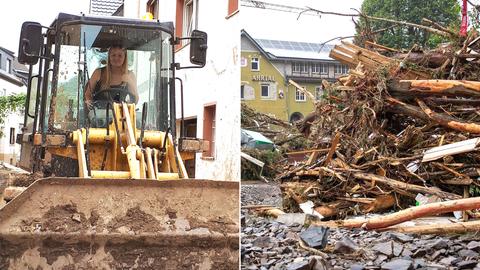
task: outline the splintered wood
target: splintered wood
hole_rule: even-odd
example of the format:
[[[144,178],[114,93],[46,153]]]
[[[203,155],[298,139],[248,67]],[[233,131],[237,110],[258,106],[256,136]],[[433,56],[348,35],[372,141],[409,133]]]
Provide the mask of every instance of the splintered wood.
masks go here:
[[[351,67],[348,75],[341,78],[335,84],[324,82],[326,98],[317,102],[315,114],[309,115],[308,137],[320,151],[308,152],[303,162],[287,165],[275,180],[282,182],[285,210],[298,211],[298,205],[310,201],[314,202],[314,210],[325,217],[340,219],[348,215],[406,209],[416,204],[423,207],[403,212],[393,217],[403,221],[417,216],[417,211],[421,210],[420,217],[455,211],[465,211],[463,216],[478,216],[480,185],[480,155],[478,151],[480,142],[480,81],[480,58],[464,58],[459,56],[480,49],[480,45],[469,36],[460,51],[452,45],[425,52],[417,49],[404,52],[368,42],[369,50],[344,41],[333,48],[329,56]],[[385,218],[378,227],[367,221],[367,228],[378,228],[393,225]],[[472,197],[473,204],[462,204],[467,197]],[[478,223],[468,223],[469,228],[479,228]],[[462,231],[456,226],[444,231]],[[429,227],[424,230],[436,232],[435,228]]]
[[[399,70],[401,63],[401,61],[384,56],[380,54],[360,47],[348,42],[343,41],[340,45],[335,45],[331,51],[329,56],[334,59],[339,61],[351,67],[352,68],[356,67],[361,62],[366,69],[371,70],[377,69],[380,67],[387,67],[392,70]],[[408,70],[402,74],[400,78],[407,79],[427,79],[432,77],[427,73],[418,71]]]

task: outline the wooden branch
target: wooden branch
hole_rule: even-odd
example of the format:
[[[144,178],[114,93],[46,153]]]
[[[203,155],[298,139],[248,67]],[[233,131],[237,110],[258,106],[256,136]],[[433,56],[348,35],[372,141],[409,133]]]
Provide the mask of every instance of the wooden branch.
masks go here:
[[[441,105],[461,105],[476,106],[480,106],[480,99],[476,99],[450,98],[436,98],[433,97],[425,99],[426,102],[430,104]]]
[[[394,82],[389,85],[389,89],[397,91],[412,91],[412,88],[419,92],[428,94],[464,96],[480,96],[480,82],[475,81],[455,80],[401,80],[397,83]]]
[[[309,92],[306,88],[302,87],[294,81],[290,79],[291,80],[287,81],[303,93],[309,97],[314,104],[315,106],[318,102],[313,94]]]
[[[333,138],[332,143],[330,149],[324,162],[324,165],[322,166],[328,166],[334,154],[340,139],[341,133],[339,132],[338,131],[335,135],[334,140]]]
[[[407,104],[397,99],[391,97],[387,97],[386,100],[390,105],[387,108],[388,111],[396,113],[410,116],[417,119],[422,120],[426,122],[430,122],[431,120],[430,119],[419,107]]]
[[[355,178],[365,180],[373,181],[384,184],[391,187],[391,188],[398,189],[411,192],[419,193],[423,193],[435,195],[441,198],[454,199],[458,199],[462,197],[458,195],[446,192],[439,190],[439,189],[410,184],[389,178],[373,174],[363,173],[356,172],[352,174]]]
[[[387,51],[392,52],[400,52],[396,49],[384,46],[380,44],[374,43],[370,41],[365,41],[365,45],[368,46],[376,48]]]
[[[396,21],[396,20],[377,17],[371,16],[366,15],[359,12],[358,14],[349,14],[323,11],[309,7],[307,7],[307,11],[312,11],[321,14],[335,15],[340,16],[357,17],[361,16],[367,19],[388,22],[413,27],[425,30],[429,32],[443,36],[449,37],[453,36],[454,37],[459,36],[457,35],[458,34],[452,35],[454,33],[446,32],[441,30],[426,26],[408,22],[402,21]]]
[[[458,34],[453,32],[447,28],[443,27],[443,26],[436,22],[434,22],[426,18],[422,18],[422,23],[426,24],[426,25],[435,27],[437,29],[445,32],[450,34],[452,36],[457,36]]]
[[[422,101],[416,98],[418,104],[422,109],[428,116],[428,117],[436,122],[441,125],[452,129],[464,132],[473,133],[477,134],[480,133],[480,125],[478,124],[466,122],[459,120],[447,115],[434,112]]]
[[[444,213],[459,211],[476,209],[480,208],[480,197],[475,197],[473,198],[461,199],[442,202],[432,203],[424,205],[412,207],[395,213],[383,216],[375,217],[368,219],[353,219],[325,222],[320,222],[318,221],[312,222],[313,225],[318,226],[339,227],[352,228],[379,229],[389,227],[403,222],[426,216],[432,216]]]
[[[390,227],[379,230],[382,231],[393,231],[405,233],[422,234],[433,234],[437,235],[444,234],[462,234],[470,232],[476,232],[480,231],[480,220],[474,220],[476,221],[454,223],[450,224],[419,225],[404,227]]]

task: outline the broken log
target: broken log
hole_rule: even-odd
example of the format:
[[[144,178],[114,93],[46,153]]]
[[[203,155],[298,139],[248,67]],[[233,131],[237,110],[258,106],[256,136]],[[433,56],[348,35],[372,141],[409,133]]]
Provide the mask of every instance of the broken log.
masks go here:
[[[438,105],[463,105],[476,106],[480,106],[480,99],[475,99],[455,98],[436,98],[432,97],[430,98],[426,98],[425,101],[426,103]]]
[[[444,53],[436,52],[428,54],[422,53],[410,52],[412,53],[406,54],[407,53],[396,54],[392,57],[395,59],[400,60],[405,60],[408,62],[425,65],[426,66],[430,68],[437,68],[442,66],[449,57],[449,56]]]
[[[437,123],[443,126],[456,130],[464,132],[473,133],[477,134],[480,133],[480,124],[472,123],[467,122],[459,120],[445,114],[437,113],[432,111],[422,100],[416,99],[417,102],[421,108],[428,117],[433,120]]]
[[[471,133],[480,133],[480,124],[466,122],[455,118],[445,114],[433,112],[423,101],[417,99],[417,103],[421,106],[420,108],[412,105],[407,104],[395,98],[388,97],[384,99],[391,105],[386,107],[387,110],[391,112],[407,115],[430,123],[432,119],[436,123],[445,127],[459,131]]]
[[[459,195],[450,193],[442,191],[436,188],[430,187],[425,187],[417,185],[405,183],[406,182],[399,181],[389,178],[373,174],[363,173],[356,172],[352,174],[355,178],[364,180],[373,181],[389,186],[394,189],[412,192],[419,193],[423,193],[435,195],[443,199],[458,199],[462,197]]]
[[[426,234],[437,234],[435,235],[444,234],[456,234],[472,232],[476,232],[480,231],[480,220],[474,220],[476,221],[463,222],[448,224],[420,225],[404,227],[392,227],[384,228],[378,231],[394,231],[403,233]]]
[[[480,82],[473,81],[453,80],[401,80],[397,81],[393,80],[388,83],[389,92],[393,95],[397,93],[414,96],[428,96],[432,95],[451,96],[480,97]]]
[[[313,225],[320,226],[354,228],[376,229],[386,228],[407,221],[426,216],[432,216],[444,213],[476,209],[480,209],[480,197],[472,197],[474,198],[461,199],[442,202],[432,203],[424,205],[412,207],[395,213],[383,216],[375,217],[368,219],[352,219],[333,221],[322,222],[316,221],[312,222]]]

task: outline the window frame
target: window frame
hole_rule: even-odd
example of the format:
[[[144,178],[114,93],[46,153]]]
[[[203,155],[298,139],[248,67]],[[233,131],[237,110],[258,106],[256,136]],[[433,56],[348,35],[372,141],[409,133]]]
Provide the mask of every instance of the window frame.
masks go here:
[[[260,61],[259,57],[253,57],[249,60],[251,60],[250,63],[251,72],[252,71],[260,71]],[[257,69],[254,69],[253,66],[254,62],[257,66]],[[256,59],[255,61],[253,60]]]
[[[295,101],[298,102],[306,102],[306,97],[305,93],[304,93],[300,90],[298,88],[294,89],[296,90],[295,95]],[[304,98],[299,98],[302,97]]]
[[[315,63],[313,64],[312,65],[312,74],[327,74],[328,72],[328,65],[325,63]]]
[[[261,83],[260,86],[260,98],[263,99],[272,99],[271,94],[271,85],[268,83]],[[268,95],[266,96],[263,95],[263,87],[267,86],[265,87],[267,87],[267,91]]]
[[[215,149],[215,143],[216,137],[215,139],[216,123],[216,103],[211,104],[204,104],[203,127],[203,139],[209,141],[209,150],[202,152],[201,158],[207,160],[213,160],[216,152]]]
[[[15,143],[15,129],[14,127],[10,127],[9,141],[10,145],[14,145]]]
[[[302,63],[298,62],[293,62],[292,67],[292,73],[301,73],[301,66],[300,64]]]
[[[308,62],[301,62],[301,69],[300,73],[304,74],[308,74],[309,72],[309,68],[310,66]]]
[[[12,60],[7,58],[5,63],[6,63],[5,67],[5,71],[9,73],[13,72],[11,71],[12,65]]]
[[[176,0],[176,8],[175,27],[176,25],[175,34],[176,37],[182,37],[191,36],[191,33],[188,33],[188,30],[192,31],[197,29],[198,23],[198,0]],[[181,41],[179,44],[177,44],[175,48],[177,51],[189,44],[191,41],[186,39]],[[192,4],[192,11],[190,21],[186,15],[188,14],[185,7]],[[191,29],[188,29],[189,21],[190,23]]]
[[[335,66],[335,70],[334,68],[335,74],[348,74],[349,67],[346,65],[341,64],[337,63]]]

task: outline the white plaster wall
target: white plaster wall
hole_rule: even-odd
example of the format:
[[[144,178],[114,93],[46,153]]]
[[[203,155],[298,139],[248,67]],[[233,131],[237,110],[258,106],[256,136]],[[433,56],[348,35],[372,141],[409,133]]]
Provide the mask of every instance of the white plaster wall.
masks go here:
[[[198,0],[198,22],[197,29],[207,32],[208,36],[207,65],[203,68],[179,70],[176,75],[184,81],[184,107],[185,117],[197,117],[197,138],[203,138],[203,111],[206,104],[216,104],[215,154],[213,160],[203,160],[200,153],[196,155],[196,178],[203,179],[230,180],[240,180],[240,64],[240,22],[239,13],[227,19],[228,1],[214,1]],[[175,1],[160,1],[160,21],[175,21]],[[189,46],[180,50],[176,55],[176,61],[180,62],[182,66],[190,65],[189,60]],[[177,102],[177,118],[180,118],[180,104]],[[166,12],[165,7],[169,7],[171,9]],[[176,95],[179,97],[179,90]]]
[[[6,118],[3,127],[3,135],[0,139],[0,153],[4,155],[8,155],[10,154],[15,156],[13,163],[14,166],[17,162],[20,154],[20,145],[16,144],[11,145],[9,135],[10,137],[10,128],[15,128],[15,134],[18,134],[20,132],[21,124],[23,121],[23,116],[18,112],[9,114]],[[4,93],[3,89],[6,89],[6,95],[21,93],[26,93],[26,87],[22,86],[20,87],[16,85],[4,80],[0,78],[0,94],[3,95]],[[7,158],[2,161],[10,162],[9,158]]]
[[[216,104],[215,156],[213,160],[203,160],[200,153],[196,155],[196,178],[203,179],[230,180],[240,181],[240,93],[239,89],[240,73],[240,28],[239,13],[227,19],[228,1],[218,1],[198,0],[198,22],[197,29],[207,32],[208,38],[207,65],[203,68],[179,70],[176,75],[184,81],[184,111],[185,117],[197,117],[197,138],[203,138],[203,112],[205,104]],[[171,21],[175,23],[176,13],[176,0],[159,0],[159,21],[164,22]],[[141,18],[144,13],[147,0],[124,0],[124,17]],[[189,47],[187,46],[175,54],[176,62],[180,62],[183,67],[189,65]],[[179,87],[177,87],[177,119],[180,118],[180,94]]]

